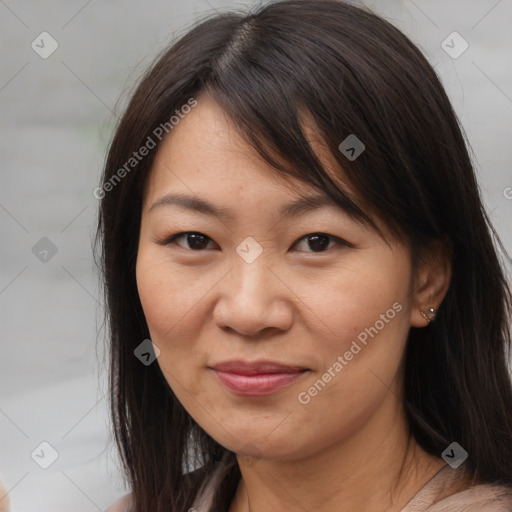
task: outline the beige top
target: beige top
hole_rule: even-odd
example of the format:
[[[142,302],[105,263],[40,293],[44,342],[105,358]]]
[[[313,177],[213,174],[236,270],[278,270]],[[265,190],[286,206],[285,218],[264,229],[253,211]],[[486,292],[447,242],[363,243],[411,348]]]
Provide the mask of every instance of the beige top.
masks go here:
[[[460,480],[464,478],[464,465],[454,470],[447,464],[427,482],[399,512],[512,512],[512,487],[489,484],[474,485],[454,494],[449,494],[449,489]],[[213,474],[204,491],[195,501],[192,508],[198,512],[209,512],[214,490],[217,488],[220,466]],[[132,512],[130,495],[127,495],[110,507],[106,512]]]

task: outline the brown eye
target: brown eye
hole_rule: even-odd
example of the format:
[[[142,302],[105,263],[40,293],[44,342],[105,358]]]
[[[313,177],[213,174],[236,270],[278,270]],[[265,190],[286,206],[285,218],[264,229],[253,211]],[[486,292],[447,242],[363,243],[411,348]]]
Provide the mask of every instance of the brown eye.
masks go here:
[[[310,250],[300,251],[303,252],[326,252],[328,249],[331,242],[335,244],[348,246],[349,244],[343,240],[335,236],[322,233],[313,233],[307,235],[303,237],[298,241],[296,245],[300,245],[304,240]]]
[[[185,232],[174,235],[165,242],[165,245],[175,244],[182,248],[190,250],[199,251],[203,249],[206,249],[208,244],[211,240],[209,237],[201,233],[195,232]],[[181,239],[185,239],[185,246],[176,242]]]

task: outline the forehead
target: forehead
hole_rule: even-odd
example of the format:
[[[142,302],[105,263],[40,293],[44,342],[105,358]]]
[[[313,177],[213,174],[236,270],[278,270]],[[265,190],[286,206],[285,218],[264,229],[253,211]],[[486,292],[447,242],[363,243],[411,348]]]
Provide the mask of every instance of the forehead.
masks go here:
[[[385,222],[365,206],[347,179],[343,170],[328,149],[312,119],[307,113],[301,113],[300,120],[307,140],[331,180],[375,222],[373,227],[355,216],[354,212],[333,201],[324,190],[274,168],[253,148],[245,140],[224,111],[213,99],[205,95],[198,99],[198,105],[179,121],[159,145],[155,158],[144,189],[143,215],[148,213],[155,203],[178,205],[196,213],[210,211],[210,215],[230,220],[250,214],[253,221],[264,214],[274,216],[276,222],[283,217],[294,218],[321,208],[327,212],[327,208],[339,218],[355,221],[364,231],[377,229],[384,239],[393,238]],[[169,208],[158,208],[159,211],[173,211]]]
[[[159,146],[146,186],[145,196],[154,197],[168,187],[186,188],[191,193],[195,186],[207,191],[213,188],[237,188],[239,192],[265,190],[267,200],[277,197],[315,194],[327,196],[323,190],[274,168],[259,155],[257,151],[248,144],[219,105],[209,96],[203,95],[198,101],[198,105],[177,124],[163,140]],[[343,177],[343,173],[326,148],[310,120],[304,115],[303,123],[306,136],[328,172],[353,196],[350,186]],[[277,156],[278,161],[283,159]]]

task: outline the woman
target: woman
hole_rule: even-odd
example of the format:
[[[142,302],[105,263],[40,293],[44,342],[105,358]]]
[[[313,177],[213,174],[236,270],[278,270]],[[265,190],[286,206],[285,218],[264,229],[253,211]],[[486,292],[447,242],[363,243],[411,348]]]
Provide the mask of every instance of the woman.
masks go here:
[[[98,234],[101,249],[111,337],[111,400],[116,439],[132,492],[110,510],[161,512],[194,510],[239,512],[286,511],[512,511],[512,390],[507,364],[511,296],[491,235],[500,243],[485,213],[461,130],[439,79],[416,47],[399,30],[370,12],[333,0],[289,0],[269,4],[248,15],[220,14],[201,23],[160,56],[139,84],[120,122],[110,148],[98,197],[102,197]]]

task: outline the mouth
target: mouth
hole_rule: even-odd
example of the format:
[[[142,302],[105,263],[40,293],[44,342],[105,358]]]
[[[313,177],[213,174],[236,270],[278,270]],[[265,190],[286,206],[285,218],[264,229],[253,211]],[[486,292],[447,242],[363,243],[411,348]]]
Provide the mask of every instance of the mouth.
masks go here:
[[[229,361],[217,364],[209,368],[216,374],[219,380],[223,385],[236,394],[250,396],[263,396],[278,392],[299,379],[310,370],[301,366],[293,366],[271,361],[260,361],[251,363],[238,360],[236,361]]]

